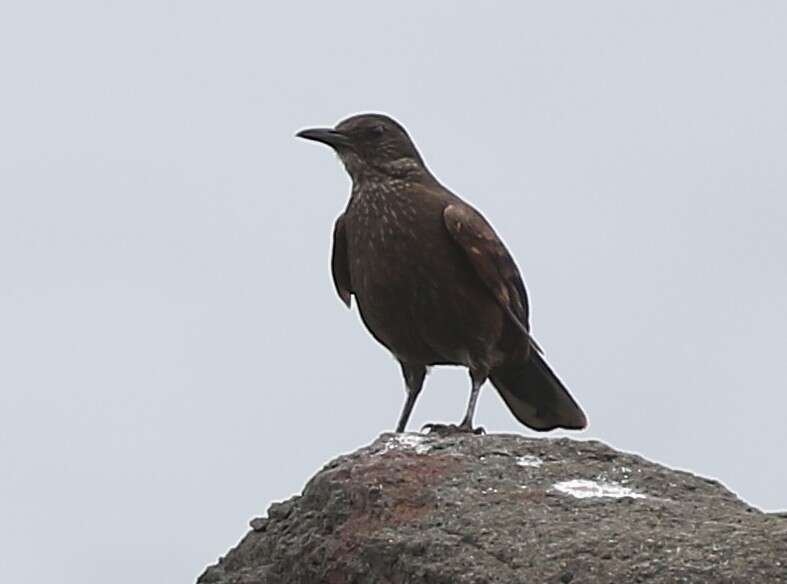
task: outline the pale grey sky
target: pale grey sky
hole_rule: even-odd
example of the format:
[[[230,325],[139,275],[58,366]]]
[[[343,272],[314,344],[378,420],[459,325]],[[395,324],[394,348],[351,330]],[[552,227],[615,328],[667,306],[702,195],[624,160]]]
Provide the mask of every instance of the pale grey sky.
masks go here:
[[[591,427],[578,438],[596,438],[665,463],[718,478],[748,501],[764,509],[787,508],[785,349],[787,338],[787,67],[787,4],[778,1],[437,3],[293,2],[272,8],[260,2],[144,2],[6,2],[0,10],[0,355],[0,551],[3,579],[17,583],[190,582],[244,533],[248,519],[291,494],[323,463],[393,427],[404,396],[397,365],[342,305],[332,289],[328,264],[331,227],[348,196],[348,179],[330,151],[295,140],[294,131],[368,110],[387,112],[405,124],[436,176],[483,211],[503,236],[522,269],[531,298],[534,333],[588,415]],[[413,430],[428,421],[458,421],[468,398],[465,373],[458,369],[435,369],[410,421]],[[534,434],[518,425],[489,386],[483,393],[476,420],[490,430]]]

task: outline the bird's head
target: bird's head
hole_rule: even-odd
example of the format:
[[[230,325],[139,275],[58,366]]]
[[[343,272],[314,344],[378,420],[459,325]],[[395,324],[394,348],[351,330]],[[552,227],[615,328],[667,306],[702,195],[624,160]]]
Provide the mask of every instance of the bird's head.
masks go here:
[[[428,172],[418,151],[404,128],[390,117],[380,114],[359,114],[343,120],[333,128],[317,128],[303,130],[297,133],[297,137],[324,143],[334,149],[353,179],[357,180],[366,175],[374,173],[395,176],[414,176]]]

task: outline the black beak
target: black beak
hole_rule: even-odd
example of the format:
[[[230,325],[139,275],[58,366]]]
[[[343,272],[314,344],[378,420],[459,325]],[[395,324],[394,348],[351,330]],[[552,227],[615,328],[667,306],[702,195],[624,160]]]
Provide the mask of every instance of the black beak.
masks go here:
[[[346,135],[333,129],[325,128],[316,128],[314,129],[307,129],[299,131],[295,136],[305,139],[320,142],[328,145],[334,148],[341,147],[346,147],[350,145],[350,141]]]

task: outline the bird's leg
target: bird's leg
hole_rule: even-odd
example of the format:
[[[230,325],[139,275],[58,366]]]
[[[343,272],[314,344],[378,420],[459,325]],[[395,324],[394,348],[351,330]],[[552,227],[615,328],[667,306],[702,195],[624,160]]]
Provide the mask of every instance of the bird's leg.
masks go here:
[[[450,425],[435,423],[426,424],[422,429],[436,434],[447,435],[462,433],[484,434],[485,430],[481,427],[477,428],[473,428],[472,423],[477,402],[481,387],[488,377],[488,369],[484,368],[470,368],[470,375],[472,383],[470,397],[466,413],[462,421],[459,425],[450,424]]]
[[[397,424],[396,431],[398,433],[404,432],[406,425],[418,396],[422,389],[426,373],[426,367],[422,365],[414,365],[402,362],[401,363],[402,370],[406,385],[407,396]]]
[[[483,428],[474,429],[472,424],[476,406],[481,387],[486,380],[489,372],[485,369],[470,368],[471,386],[471,391],[466,413],[458,428],[463,431],[477,433],[484,433]]]

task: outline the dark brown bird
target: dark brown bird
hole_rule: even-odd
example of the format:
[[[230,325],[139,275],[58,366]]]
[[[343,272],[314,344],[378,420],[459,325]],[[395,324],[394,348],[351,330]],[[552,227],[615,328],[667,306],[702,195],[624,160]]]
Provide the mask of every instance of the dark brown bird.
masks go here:
[[[326,144],[335,150],[353,181],[350,200],[343,214],[336,220],[333,237],[332,270],[336,291],[349,308],[353,295],[363,320],[370,333],[392,352],[401,365],[408,393],[396,429],[403,432],[430,365],[459,365],[468,367],[471,379],[470,398],[464,418],[456,429],[471,432],[480,386],[489,378],[515,417],[525,425],[541,432],[557,428],[582,429],[587,425],[584,413],[545,361],[530,333],[528,299],[518,268],[500,238],[479,212],[447,189],[431,174],[404,128],[386,115],[366,114],[350,117],[333,128],[307,129],[296,136]]]

